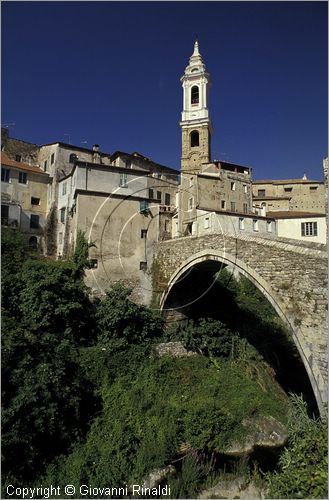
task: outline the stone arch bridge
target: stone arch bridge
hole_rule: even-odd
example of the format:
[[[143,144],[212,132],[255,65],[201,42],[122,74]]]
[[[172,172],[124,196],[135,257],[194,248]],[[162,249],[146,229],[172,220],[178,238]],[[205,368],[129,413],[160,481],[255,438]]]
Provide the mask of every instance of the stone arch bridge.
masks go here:
[[[209,271],[209,265],[214,270],[228,265],[232,270],[245,276],[257,286],[271,303],[278,314],[290,330],[308,375],[321,413],[323,413],[327,398],[327,254],[325,245],[308,243],[280,238],[273,239],[262,236],[212,234],[201,237],[184,237],[158,243],[155,249],[152,268],[153,292],[162,310],[171,310],[179,311],[185,304],[170,304],[170,298],[173,287],[183,280],[192,269],[199,269],[201,273]]]

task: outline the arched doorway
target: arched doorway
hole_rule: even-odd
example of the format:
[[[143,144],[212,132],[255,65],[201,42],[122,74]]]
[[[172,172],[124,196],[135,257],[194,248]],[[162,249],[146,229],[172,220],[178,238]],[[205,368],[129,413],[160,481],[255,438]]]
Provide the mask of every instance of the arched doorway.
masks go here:
[[[38,247],[38,241],[36,236],[31,236],[29,239],[29,249],[32,251],[37,251]]]

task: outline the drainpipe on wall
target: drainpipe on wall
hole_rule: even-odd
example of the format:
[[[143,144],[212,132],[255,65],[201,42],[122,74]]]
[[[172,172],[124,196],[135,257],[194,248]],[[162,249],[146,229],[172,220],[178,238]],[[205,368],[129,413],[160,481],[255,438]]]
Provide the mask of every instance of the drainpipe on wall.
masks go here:
[[[88,167],[87,162],[85,168],[86,168],[85,179],[85,189],[87,192],[88,184]]]

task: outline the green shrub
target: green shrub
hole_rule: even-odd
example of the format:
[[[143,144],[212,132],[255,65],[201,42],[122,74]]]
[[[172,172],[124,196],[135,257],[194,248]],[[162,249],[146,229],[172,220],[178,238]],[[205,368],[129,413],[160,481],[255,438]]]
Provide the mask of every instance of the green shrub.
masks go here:
[[[301,398],[294,396],[291,402],[289,422],[289,441],[287,446],[280,457],[278,471],[268,474],[266,478],[268,485],[268,498],[317,498],[321,499],[328,498],[328,442],[327,421],[308,417],[306,405]]]
[[[121,350],[132,344],[138,343],[143,344],[162,335],[163,321],[156,313],[142,306],[136,304],[129,299],[131,290],[119,283],[114,285],[105,298],[99,305],[96,316],[98,332],[98,341],[101,346],[113,351]]]

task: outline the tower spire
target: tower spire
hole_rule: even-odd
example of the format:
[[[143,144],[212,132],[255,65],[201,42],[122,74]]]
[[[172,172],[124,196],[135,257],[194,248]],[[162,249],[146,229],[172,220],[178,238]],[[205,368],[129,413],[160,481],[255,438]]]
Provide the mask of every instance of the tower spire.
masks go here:
[[[198,35],[195,35],[194,50],[193,54],[194,56],[199,55],[200,55],[199,52],[199,44]]]

